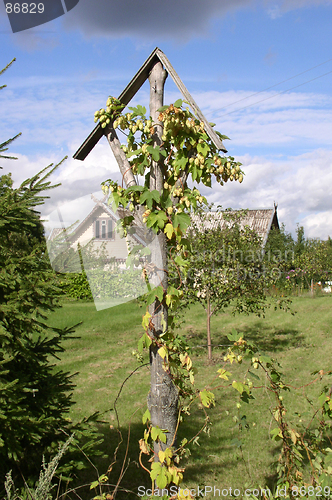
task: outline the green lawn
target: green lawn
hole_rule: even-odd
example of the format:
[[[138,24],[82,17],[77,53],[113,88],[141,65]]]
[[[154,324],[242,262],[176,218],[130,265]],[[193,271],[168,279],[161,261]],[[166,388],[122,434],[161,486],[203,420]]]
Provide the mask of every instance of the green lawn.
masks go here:
[[[221,314],[212,318],[211,324],[213,344],[221,346],[214,348],[212,366],[206,362],[205,317],[203,309],[197,306],[187,311],[181,333],[186,335],[192,348],[192,358],[199,371],[197,377],[198,387],[219,385],[218,378],[213,381],[229,342],[226,335],[234,328],[264,351],[277,358],[285,375],[284,381],[297,387],[314,380],[310,373],[316,370],[328,370],[331,366],[330,353],[332,349],[331,318],[332,296],[294,298],[292,309],[295,315],[281,311],[268,310],[265,318],[240,316],[234,317],[229,314]],[[102,450],[111,456],[117,443],[116,419],[113,409],[115,399],[124,380],[138,365],[132,353],[142,332],[140,325],[143,312],[135,302],[97,312],[93,303],[75,302],[65,302],[63,308],[53,313],[49,320],[50,324],[58,327],[83,322],[76,330],[77,339],[67,340],[64,344],[65,350],[58,365],[64,370],[78,373],[75,378],[76,386],[74,397],[76,405],[72,408],[70,418],[76,420],[97,410],[103,413],[104,423],[99,426],[106,439]],[[243,405],[238,411],[236,407],[238,399],[232,386],[215,390],[217,405],[209,412],[212,424],[210,435],[202,434],[199,441],[200,446],[191,445],[191,456],[187,459],[184,486],[196,489],[200,485],[220,488],[236,488],[273,486],[273,462],[278,456],[278,445],[270,439],[269,432],[274,426],[270,411],[274,404],[273,398],[265,386],[265,378],[256,383],[261,387],[255,391],[256,399],[248,405]],[[149,487],[149,477],[138,465],[138,441],[143,435],[142,415],[146,408],[146,398],[149,388],[149,367],[141,367],[125,384],[117,403],[117,408],[125,441],[130,427],[130,440],[128,454],[130,463],[121,485],[136,492],[139,485]],[[179,429],[179,439],[194,435],[203,423],[203,413],[195,406],[191,417]],[[305,412],[305,402],[302,390],[298,390],[294,398],[294,392],[284,398],[289,416],[295,411]],[[110,477],[111,483],[117,480],[127,444],[122,444],[118,456],[119,460]],[[250,428],[241,432],[233,416],[241,416],[245,411]],[[232,375],[230,382],[244,372],[247,364],[231,366]],[[318,396],[322,383],[305,388],[305,394],[311,397]],[[100,473],[104,473],[112,460],[96,462]],[[81,480],[92,481],[97,477],[92,467]],[[234,445],[234,439],[239,439],[243,444],[241,449]],[[81,493],[82,498],[92,499],[91,492]],[[126,493],[119,493],[118,498],[135,498]]]

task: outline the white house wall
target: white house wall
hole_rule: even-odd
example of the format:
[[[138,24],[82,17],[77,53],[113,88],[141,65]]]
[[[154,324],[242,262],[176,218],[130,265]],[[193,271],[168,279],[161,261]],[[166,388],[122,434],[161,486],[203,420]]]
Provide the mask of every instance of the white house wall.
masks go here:
[[[102,245],[104,246],[106,251],[109,258],[126,259],[128,255],[128,251],[126,239],[120,237],[119,232],[118,234],[114,228],[114,240],[101,240],[103,239],[94,240],[93,245],[94,249],[100,249]],[[84,246],[92,240],[94,239],[93,225],[90,225],[81,235],[81,236],[70,246],[76,250],[78,243],[82,246]],[[107,219],[110,217],[106,214],[103,214],[99,217]]]

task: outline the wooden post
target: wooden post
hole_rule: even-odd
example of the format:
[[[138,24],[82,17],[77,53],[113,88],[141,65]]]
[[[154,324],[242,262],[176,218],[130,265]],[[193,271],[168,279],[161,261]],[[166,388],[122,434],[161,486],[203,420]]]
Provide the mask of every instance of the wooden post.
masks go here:
[[[212,354],[211,335],[210,323],[211,315],[211,307],[209,290],[207,290],[207,341],[208,353],[208,357],[209,363],[212,359]]]
[[[158,453],[160,449],[164,449],[174,444],[178,415],[178,392],[170,376],[164,369],[163,360],[158,353],[158,347],[154,345],[150,347],[151,386],[148,398],[148,406],[151,416],[151,424],[167,430],[167,440],[166,444],[161,443],[154,446],[155,460],[158,460]],[[154,137],[154,145],[161,145],[162,125],[158,120],[158,109],[163,105],[164,85],[167,75],[160,62],[157,62],[152,69],[149,77],[150,87],[150,112],[154,125],[155,132]],[[160,232],[154,240],[151,250],[151,260],[157,269],[152,280],[156,286],[162,285],[165,290],[168,282],[167,271],[167,245],[165,233]],[[168,310],[165,304],[156,300],[150,307],[150,312],[152,316],[153,330],[149,333],[155,337],[159,336],[168,328]],[[161,191],[165,180],[164,163],[161,159],[159,162],[153,162],[150,177],[150,189]]]

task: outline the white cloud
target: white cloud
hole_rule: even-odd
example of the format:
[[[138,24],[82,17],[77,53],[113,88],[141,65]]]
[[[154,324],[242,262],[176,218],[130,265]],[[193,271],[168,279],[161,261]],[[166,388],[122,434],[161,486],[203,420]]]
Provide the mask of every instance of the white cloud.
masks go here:
[[[223,117],[228,109],[217,111],[221,107],[250,95],[249,91],[235,92],[203,92],[193,95],[208,119],[217,122],[216,128],[231,137],[232,141],[224,143],[232,155],[238,149],[244,150],[250,147],[248,154],[237,159],[243,162],[246,175],[242,185],[231,183],[222,188],[215,185],[208,198],[227,207],[256,207],[273,206],[274,201],[278,202],[280,220],[286,223],[287,229],[294,231],[297,222],[303,223],[308,235],[325,238],[332,233],[327,223],[319,222],[320,213],[332,213],[332,198],[328,190],[332,183],[332,156],[330,134],[332,122],[332,99],[325,94],[291,93],[278,97],[276,102],[272,99],[246,110]],[[117,166],[106,140],[102,139],[84,161],[73,160],[72,156],[94,127],[93,112],[105,102],[107,94],[103,85],[96,91],[93,85],[68,85],[64,82],[33,82],[25,88],[10,87],[0,94],[3,119],[1,125],[0,137],[8,137],[22,130],[22,137],[10,147],[11,154],[20,156],[18,161],[1,160],[1,164],[7,171],[12,171],[14,180],[20,182],[36,173],[50,163],[60,161],[66,155],[70,156],[54,175],[54,182],[62,182],[62,186],[50,192],[51,198],[43,209],[43,213],[50,212],[59,203],[86,195],[99,189],[100,182],[110,177],[120,180]],[[147,90],[142,90],[140,96],[136,96],[132,104],[148,100]],[[167,95],[167,103],[178,96],[172,89]],[[28,154],[20,154],[26,148],[31,148]],[[262,94],[270,97],[271,92]],[[255,147],[258,154],[252,153]],[[316,229],[319,234],[313,234]]]
[[[88,195],[100,189],[101,182],[106,180],[111,177],[121,182],[121,176],[119,173],[117,164],[110,148],[105,139],[102,139],[84,162],[75,160],[71,157],[64,161],[50,177],[52,184],[56,184],[60,183],[62,185],[47,193],[50,199],[45,202],[45,205],[40,207],[44,215],[54,210],[56,206],[83,196]],[[48,157],[41,156],[36,159],[32,160],[23,155],[19,155],[18,160],[2,160],[1,164],[5,169],[0,173],[5,173],[12,172],[12,177],[14,181],[14,186],[18,187],[25,179],[33,177],[37,173],[51,163]]]
[[[284,149],[294,144],[307,148],[326,145],[330,145],[330,132],[332,124],[332,97],[323,94],[303,93],[295,92],[284,94],[255,105],[248,106],[260,100],[273,96],[276,92],[265,92],[251,98],[252,92],[245,91],[220,93],[215,91],[195,94],[195,99],[208,119],[216,123],[216,128],[232,139],[232,143],[226,143],[226,147],[230,148],[238,145],[250,147],[255,146],[269,147],[279,145]],[[245,106],[248,108],[234,112],[232,111]]]
[[[243,169],[246,175],[242,184],[228,183],[222,187],[215,184],[211,193],[208,188],[204,188],[204,194],[208,196],[209,201],[222,205],[224,209],[228,207],[237,208],[272,208],[275,201],[278,205],[279,221],[286,223],[286,229],[294,233],[297,222],[304,226],[306,237],[318,237],[325,240],[332,232],[332,200],[330,188],[332,184],[332,149],[329,150],[318,150],[302,155],[291,157],[285,160],[268,161],[262,157],[251,157],[247,155],[239,159],[243,164]]]
[[[301,222],[301,225],[305,226],[306,230],[307,237],[314,238],[318,237],[319,235],[323,235],[323,239],[327,239],[327,235],[328,236],[332,237],[332,223],[331,221],[332,211],[327,211],[311,214],[303,219]]]

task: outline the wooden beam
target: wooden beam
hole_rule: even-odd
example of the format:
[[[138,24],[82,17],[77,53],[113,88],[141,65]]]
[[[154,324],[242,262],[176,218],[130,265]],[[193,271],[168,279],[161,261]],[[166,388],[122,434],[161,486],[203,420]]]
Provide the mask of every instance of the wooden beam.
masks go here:
[[[157,52],[158,48],[156,48],[134,76],[130,82],[119,96],[118,99],[126,106],[148,78],[151,70],[154,65],[158,60]],[[73,156],[74,159],[78,159],[83,161],[99,141],[104,134],[104,130],[102,128],[100,122],[94,129]]]
[[[124,181],[127,188],[137,184],[134,176],[132,172],[131,167],[126,155],[121,147],[121,145],[115,130],[110,123],[105,129],[105,134],[119,167],[120,173],[121,171],[123,181]]]
[[[205,126],[205,130],[212,141],[218,149],[226,153],[227,151],[222,142],[205,117],[185,86],[166,56],[161,50],[157,48],[156,50],[156,54],[175,83],[185,99],[189,104],[192,109],[199,119],[204,122]]]
[[[158,53],[159,49],[157,47],[151,54],[138,71],[123,91],[118,98],[122,104],[127,105],[133,97],[145,82],[148,78],[150,73],[156,62],[158,62]]]

